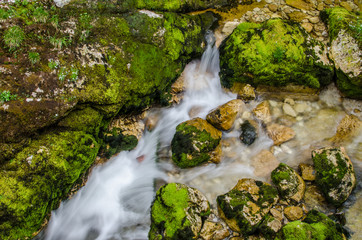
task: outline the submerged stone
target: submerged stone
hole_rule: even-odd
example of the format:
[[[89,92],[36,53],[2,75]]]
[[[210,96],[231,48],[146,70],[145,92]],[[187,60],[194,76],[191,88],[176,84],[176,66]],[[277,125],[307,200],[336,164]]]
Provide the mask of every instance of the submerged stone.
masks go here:
[[[293,83],[319,89],[332,81],[333,73],[333,68],[326,56],[325,47],[320,43],[309,37],[305,31],[299,24],[289,21],[278,19],[271,19],[261,24],[251,23],[247,22],[241,23],[227,39],[222,44],[220,48],[220,77],[223,85],[230,88],[237,82],[241,82],[248,83],[254,86],[260,85],[283,86]]]
[[[158,239],[176,240],[179,239],[193,239],[199,236],[205,217],[210,214],[210,208],[209,203],[204,195],[196,189],[177,183],[170,183],[163,186],[158,190],[151,209],[151,228],[147,237],[151,240]]]
[[[217,199],[218,208],[220,216],[228,225],[232,230],[247,235],[253,234],[257,229],[270,209],[278,200],[278,194],[276,189],[267,183],[251,179],[241,179],[233,189],[226,194],[218,196]]]
[[[194,167],[209,161],[215,161],[218,157],[214,155],[219,155],[221,149],[219,146],[222,134],[221,132],[215,128],[205,120],[200,118],[196,118],[191,120],[186,121],[180,124],[176,128],[176,132],[172,140],[171,146],[172,148],[172,159],[176,165],[182,168]]]
[[[241,134],[239,137],[242,142],[247,145],[250,145],[256,140],[257,136],[256,128],[251,124],[250,123],[249,121],[245,121],[241,126]]]
[[[355,187],[356,185],[356,178],[353,166],[351,161],[345,151],[346,150],[342,147],[337,148],[331,147],[324,148],[312,151],[312,157],[316,173],[316,182],[325,196],[328,201],[337,206],[338,206],[345,202]]]

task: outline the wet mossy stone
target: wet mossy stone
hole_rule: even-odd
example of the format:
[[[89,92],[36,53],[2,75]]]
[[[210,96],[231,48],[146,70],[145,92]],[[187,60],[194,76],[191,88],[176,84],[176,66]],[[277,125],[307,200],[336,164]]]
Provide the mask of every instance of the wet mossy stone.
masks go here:
[[[151,240],[158,239],[174,240],[185,239],[197,239],[202,227],[204,221],[210,213],[210,208],[209,203],[204,195],[196,189],[187,186],[183,184],[175,183],[170,183],[163,186],[157,191],[156,196],[151,209],[151,228],[147,237]]]
[[[257,131],[255,127],[248,121],[245,121],[241,126],[241,132],[240,137],[239,137],[242,142],[247,145],[250,145],[256,140],[257,136]]]
[[[297,174],[297,172],[287,165],[283,163],[280,163],[278,167],[272,171],[271,176],[272,182],[276,185],[279,192],[282,197],[288,201],[291,201],[291,203],[297,203],[301,201],[304,195],[305,189],[305,183],[303,179]]]
[[[278,19],[272,19],[260,24],[246,22],[240,24],[226,40],[220,45],[220,77],[223,85],[231,89],[236,82],[248,83],[254,86],[262,85],[277,86],[285,86],[289,84],[300,85],[318,89],[330,83],[334,74],[333,66],[329,62],[326,56],[326,50],[322,43],[318,42],[308,35],[302,27],[297,23],[290,21]]]
[[[355,187],[356,185],[356,178],[353,166],[351,161],[345,151],[346,150],[342,147],[337,148],[329,147],[324,148],[312,151],[312,157],[314,164],[316,175],[316,182],[318,186],[325,196],[328,201],[337,206],[338,206],[345,202]]]
[[[342,233],[342,228],[332,220],[327,217],[326,215],[315,210],[311,210],[307,215],[303,222],[297,221],[290,222],[284,226],[275,239],[292,240],[307,240],[311,239],[322,240],[341,240],[346,239]]]
[[[172,159],[176,165],[182,168],[187,168],[197,166],[211,160],[211,155],[214,150],[219,146],[222,134],[222,133],[205,120],[200,118],[196,118],[191,120],[186,121],[180,124],[176,128],[176,132],[173,138],[171,143],[172,151]]]
[[[362,56],[362,19],[360,15],[339,7],[327,9],[321,12],[321,18],[328,26],[328,30],[330,38],[330,53],[329,55],[335,65],[337,78],[337,86],[339,89],[345,96],[353,98],[362,99]]]
[[[233,230],[241,233],[244,235],[251,235],[256,231],[271,208],[279,199],[277,189],[266,183],[251,179],[241,179],[233,189],[227,193],[217,197],[217,203],[220,216],[228,225]]]
[[[58,206],[60,200],[64,198],[75,182],[93,162],[98,152],[99,146],[92,135],[77,131],[70,131],[68,132],[57,132],[45,134],[38,139],[34,140],[13,159],[1,168],[0,183],[0,239],[23,239],[30,236],[39,229],[46,215],[54,208]]]

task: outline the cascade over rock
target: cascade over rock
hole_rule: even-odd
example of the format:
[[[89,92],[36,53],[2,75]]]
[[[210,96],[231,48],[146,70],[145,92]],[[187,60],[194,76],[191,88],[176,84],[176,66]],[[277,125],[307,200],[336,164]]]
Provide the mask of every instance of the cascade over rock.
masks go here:
[[[290,84],[302,85],[317,89],[328,84],[332,81],[333,74],[333,68],[326,55],[326,50],[325,46],[308,36],[304,29],[301,28],[299,24],[289,21],[278,19],[271,19],[261,24],[245,22],[240,24],[226,40],[220,45],[220,77],[223,85],[229,88],[233,87],[234,83],[239,82],[248,83],[254,86],[262,85],[279,86],[284,86]]]

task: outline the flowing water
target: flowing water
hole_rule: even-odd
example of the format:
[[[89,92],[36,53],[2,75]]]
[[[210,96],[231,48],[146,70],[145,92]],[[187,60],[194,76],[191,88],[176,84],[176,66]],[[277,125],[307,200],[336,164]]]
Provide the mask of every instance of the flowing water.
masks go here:
[[[155,129],[151,132],[145,132],[136,149],[122,152],[103,165],[94,168],[85,186],[71,199],[62,203],[59,209],[53,212],[49,223],[44,235],[46,240],[121,239],[146,239],[150,223],[150,208],[155,192],[155,180],[166,182],[178,182],[187,184],[198,189],[204,193],[214,208],[216,196],[229,191],[236,183],[238,179],[249,177],[265,181],[270,181],[268,176],[255,174],[256,169],[266,167],[252,165],[252,159],[263,149],[269,150],[273,143],[267,136],[261,125],[258,129],[258,137],[255,143],[248,147],[242,144],[237,138],[240,133],[239,129],[240,123],[246,119],[254,119],[250,111],[263,99],[258,99],[247,104],[242,115],[236,122],[234,129],[227,133],[223,133],[223,156],[220,164],[214,164],[183,170],[176,168],[170,161],[170,144],[178,124],[193,117],[205,118],[209,111],[230,100],[235,99],[237,95],[223,92],[218,75],[219,69],[219,58],[213,35],[209,33],[206,37],[208,43],[207,48],[201,60],[191,62],[185,67],[184,75],[186,90],[182,102],[176,106],[161,110],[159,120]],[[295,120],[286,119],[290,124],[296,133],[296,138],[278,147],[273,148],[274,154],[280,162],[284,162],[294,167],[301,162],[310,162],[310,151],[325,139],[333,136],[340,120],[345,116],[349,106],[355,104],[360,107],[358,102],[345,103],[340,99],[336,99],[333,86],[321,95],[321,100],[317,102],[300,101],[295,103],[304,105],[304,112],[300,112]],[[347,146],[348,153],[361,162],[360,151],[361,134]],[[281,119],[283,102],[275,101],[269,101],[271,105],[274,119]],[[140,156],[144,161],[138,161]]]

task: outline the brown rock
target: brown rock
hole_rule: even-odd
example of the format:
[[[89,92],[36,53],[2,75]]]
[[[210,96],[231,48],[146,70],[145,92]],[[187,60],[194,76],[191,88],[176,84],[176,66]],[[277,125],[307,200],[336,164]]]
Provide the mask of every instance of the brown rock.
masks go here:
[[[305,10],[312,10],[313,7],[311,3],[307,3],[306,1],[300,0],[285,0],[286,4],[295,8]]]
[[[237,115],[241,112],[244,105],[245,105],[243,101],[239,99],[235,99],[228,102],[227,103],[220,106],[216,109],[211,112],[206,116],[206,120],[210,123],[215,127],[222,130],[226,131],[230,129],[236,119]]]
[[[215,150],[210,153],[210,161],[217,164],[221,162],[222,149],[221,144],[221,142],[215,149]]]
[[[307,18],[308,15],[302,12],[296,11],[289,13],[288,15],[290,19],[297,22],[301,22],[302,20]]]
[[[299,167],[299,171],[300,169],[302,179],[308,181],[314,181],[315,179],[315,171],[313,166],[308,164],[300,164]]]
[[[310,185],[306,187],[306,189],[304,197],[304,201],[308,209],[315,209],[319,211],[326,212],[330,211],[332,209],[329,209],[330,207],[327,202],[323,194],[316,185]]]
[[[271,124],[267,126],[267,132],[270,138],[274,141],[274,145],[279,145],[293,138],[294,138],[295,134],[294,130],[292,128],[277,124]]]
[[[278,6],[276,4],[272,3],[273,4],[269,4],[268,7],[270,11],[275,12],[278,10]]]
[[[266,150],[262,150],[262,151],[258,153],[255,157],[253,157],[251,165],[254,167],[254,172],[255,176],[260,177],[269,177],[272,170],[276,168],[279,164],[280,163],[276,158],[270,151]]]
[[[217,217],[213,214],[212,213],[204,223],[200,233],[200,237],[205,240],[221,240],[227,238],[230,234],[228,230],[227,226],[225,222],[221,220],[219,220],[216,222],[213,220]]]
[[[314,24],[318,23],[320,21],[319,17],[312,17],[308,19],[310,20],[309,21]]]
[[[141,113],[143,114],[128,116],[127,117],[121,116],[123,117],[113,119],[108,128],[108,129],[111,133],[112,129],[116,128],[120,129],[123,135],[131,135],[135,136],[138,140],[142,137],[144,129],[145,129],[145,125],[142,120],[144,119],[144,113]]]
[[[269,101],[264,101],[258,105],[257,106],[254,110],[253,108],[253,112],[256,118],[264,122],[265,123],[269,123],[271,120],[271,115],[270,106],[268,102]]]
[[[254,100],[255,98],[255,90],[251,85],[243,83],[234,83],[233,87],[232,87],[231,91],[238,94],[238,96],[237,98],[245,101]]]
[[[341,121],[338,125],[336,134],[331,139],[332,143],[339,144],[343,142],[347,141],[356,136],[359,135],[362,130],[362,125],[360,120],[356,116],[352,115],[346,115]]]
[[[321,4],[320,2],[317,6],[317,10],[322,11],[323,10],[325,6],[323,2]]]
[[[272,216],[280,221],[284,220],[283,219],[283,215],[282,212],[281,212],[278,210],[274,208],[271,208],[270,211],[270,213]]]
[[[341,2],[340,5],[342,7],[349,11],[352,11],[352,7],[351,6],[348,2]]]
[[[284,209],[284,213],[288,220],[293,221],[298,220],[302,218],[303,218],[304,212],[303,214],[303,209],[301,207],[293,206],[289,206]]]

